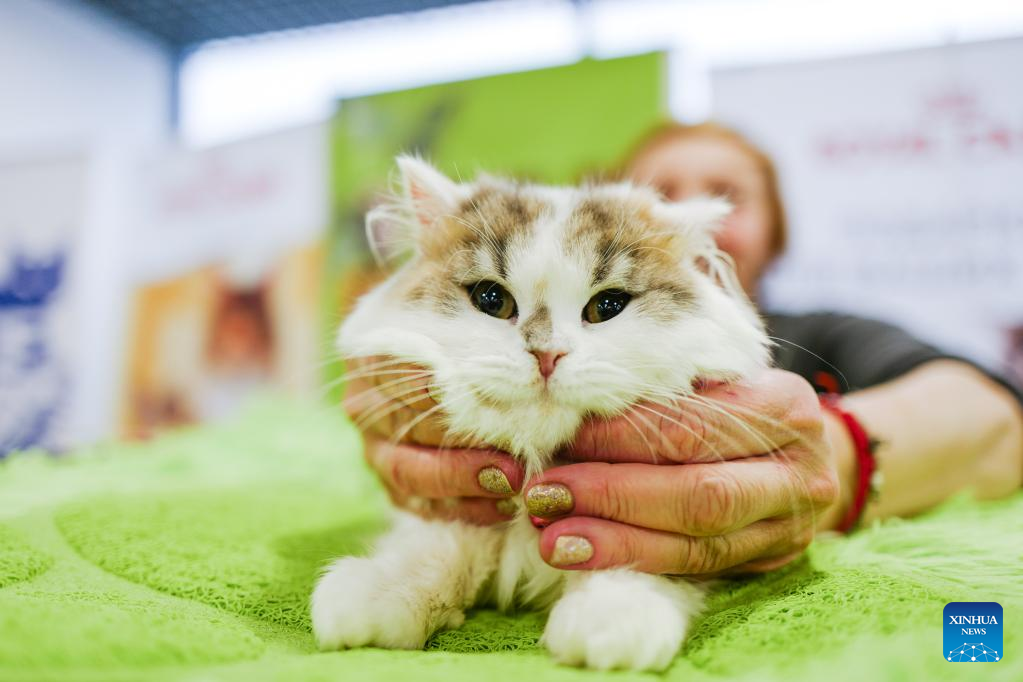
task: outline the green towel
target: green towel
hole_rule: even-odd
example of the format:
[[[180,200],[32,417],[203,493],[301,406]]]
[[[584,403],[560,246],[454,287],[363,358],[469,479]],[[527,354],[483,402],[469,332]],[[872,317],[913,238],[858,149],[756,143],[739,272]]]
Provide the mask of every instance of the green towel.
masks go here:
[[[679,657],[664,675],[601,674],[554,665],[537,643],[545,620],[538,614],[505,615],[489,611],[474,612],[460,630],[437,634],[422,653],[362,650],[318,654],[310,633],[307,599],[319,569],[334,555],[362,552],[386,523],[386,498],[360,460],[358,437],[338,411],[266,398],[233,424],[177,432],[144,445],[111,444],[55,459],[27,452],[0,464],[0,680],[122,680],[151,679],[238,680],[518,680],[632,678],[682,680],[854,680],[1023,679],[1023,495],[990,504],[957,499],[921,519],[885,523],[843,539],[819,540],[802,561],[762,578],[727,583],[714,595]],[[948,601],[998,601],[1004,608],[1004,659],[978,669],[942,658],[942,609]]]

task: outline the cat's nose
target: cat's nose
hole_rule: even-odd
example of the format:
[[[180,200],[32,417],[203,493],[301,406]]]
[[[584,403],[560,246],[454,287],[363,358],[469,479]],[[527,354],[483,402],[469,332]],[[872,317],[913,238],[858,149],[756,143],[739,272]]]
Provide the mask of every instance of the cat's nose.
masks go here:
[[[534,350],[530,351],[537,359],[539,370],[545,381],[552,375],[559,360],[567,354],[565,351],[544,351]]]

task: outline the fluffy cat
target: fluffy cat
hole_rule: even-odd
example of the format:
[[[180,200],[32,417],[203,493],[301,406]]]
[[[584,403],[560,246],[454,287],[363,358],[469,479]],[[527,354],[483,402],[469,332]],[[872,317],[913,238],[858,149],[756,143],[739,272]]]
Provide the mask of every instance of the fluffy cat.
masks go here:
[[[584,418],[617,415],[641,400],[665,403],[672,396],[690,393],[695,379],[736,380],[767,365],[769,345],[761,324],[715,246],[712,232],[730,208],[722,199],[700,199],[667,205],[650,189],[623,183],[572,188],[526,185],[484,176],[471,183],[456,183],[418,159],[398,158],[404,188],[388,207],[371,212],[366,222],[371,242],[385,257],[403,249],[411,256],[387,281],[362,298],[339,332],[339,348],[346,357],[389,356],[430,368],[435,395],[451,433],[482,440],[523,460],[529,475],[545,469],[558,449],[570,442]],[[340,558],[324,572],[311,598],[313,628],[322,650],[364,646],[419,649],[436,630],[461,625],[465,608],[478,604],[551,608],[542,641],[557,661],[602,669],[661,670],[673,660],[703,599],[703,589],[695,582],[627,570],[560,571],[544,563],[538,551],[537,531],[521,508],[513,522],[487,529],[456,522],[426,521],[404,513],[368,558]]]

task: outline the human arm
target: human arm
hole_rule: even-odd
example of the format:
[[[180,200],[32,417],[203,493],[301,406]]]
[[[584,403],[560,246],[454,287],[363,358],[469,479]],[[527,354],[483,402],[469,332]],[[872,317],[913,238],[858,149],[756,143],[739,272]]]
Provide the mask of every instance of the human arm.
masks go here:
[[[648,435],[663,433],[679,450],[671,463],[650,464],[650,454],[644,454],[635,427],[623,421],[596,424],[582,434],[575,454],[589,460],[607,459],[631,463],[628,467],[589,462],[550,470],[537,482],[527,483],[527,500],[535,485],[559,484],[568,487],[573,506],[545,529],[540,548],[546,559],[558,564],[555,548],[560,536],[583,537],[593,546],[591,559],[563,567],[584,569],[629,564],[654,572],[689,573],[769,570],[793,559],[809,542],[806,520],[809,513],[817,512],[812,524],[818,531],[834,529],[852,501],[857,464],[846,424],[827,410],[816,415],[806,404],[806,390],[791,373],[773,370],[774,380],[750,382],[745,392],[718,392],[715,399],[746,411],[751,405],[787,426],[786,430],[763,423],[760,430],[780,447],[776,458],[783,476],[773,481],[769,474],[747,479],[732,475],[741,457],[721,462],[710,472],[686,443],[694,437],[663,419]],[[1004,496],[1019,488],[1023,466],[1023,421],[1015,395],[972,366],[959,360],[932,360],[890,381],[846,396],[843,404],[881,444],[876,453],[885,482],[880,496],[865,508],[863,520],[909,515],[928,509],[960,491],[969,490],[982,499]],[[838,493],[829,500],[825,476],[830,468],[838,478]],[[792,513],[777,514],[771,504],[787,494]],[[756,443],[747,443],[750,465],[764,459]],[[776,407],[779,401],[796,407],[789,413]],[[814,419],[820,423],[823,438],[817,439]],[[719,442],[738,437],[734,434],[719,434]],[[785,430],[798,436],[789,441]]]
[[[856,415],[869,434],[880,442],[876,455],[884,483],[879,496],[864,511],[863,520],[911,515],[928,509],[959,492],[969,489],[979,499],[999,498],[1019,489],[1023,476],[1023,414],[1013,394],[971,365],[951,359],[932,360],[891,381],[849,394],[843,398],[844,408]],[[821,528],[834,527],[852,498],[855,463],[851,443],[844,424],[833,414],[825,413],[825,424],[842,483],[840,500],[822,520]]]

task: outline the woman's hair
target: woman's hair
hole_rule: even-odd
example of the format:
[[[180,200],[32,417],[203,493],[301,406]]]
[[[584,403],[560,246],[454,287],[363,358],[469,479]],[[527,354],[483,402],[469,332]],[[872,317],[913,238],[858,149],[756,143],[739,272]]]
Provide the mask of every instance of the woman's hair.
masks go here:
[[[771,242],[772,256],[778,256],[784,251],[787,241],[787,223],[774,164],[768,155],[739,132],[714,121],[691,125],[683,124],[671,121],[656,126],[640,139],[627,157],[625,167],[629,167],[642,155],[663,145],[683,139],[700,138],[716,139],[732,145],[740,150],[753,160],[763,177],[771,223]]]

